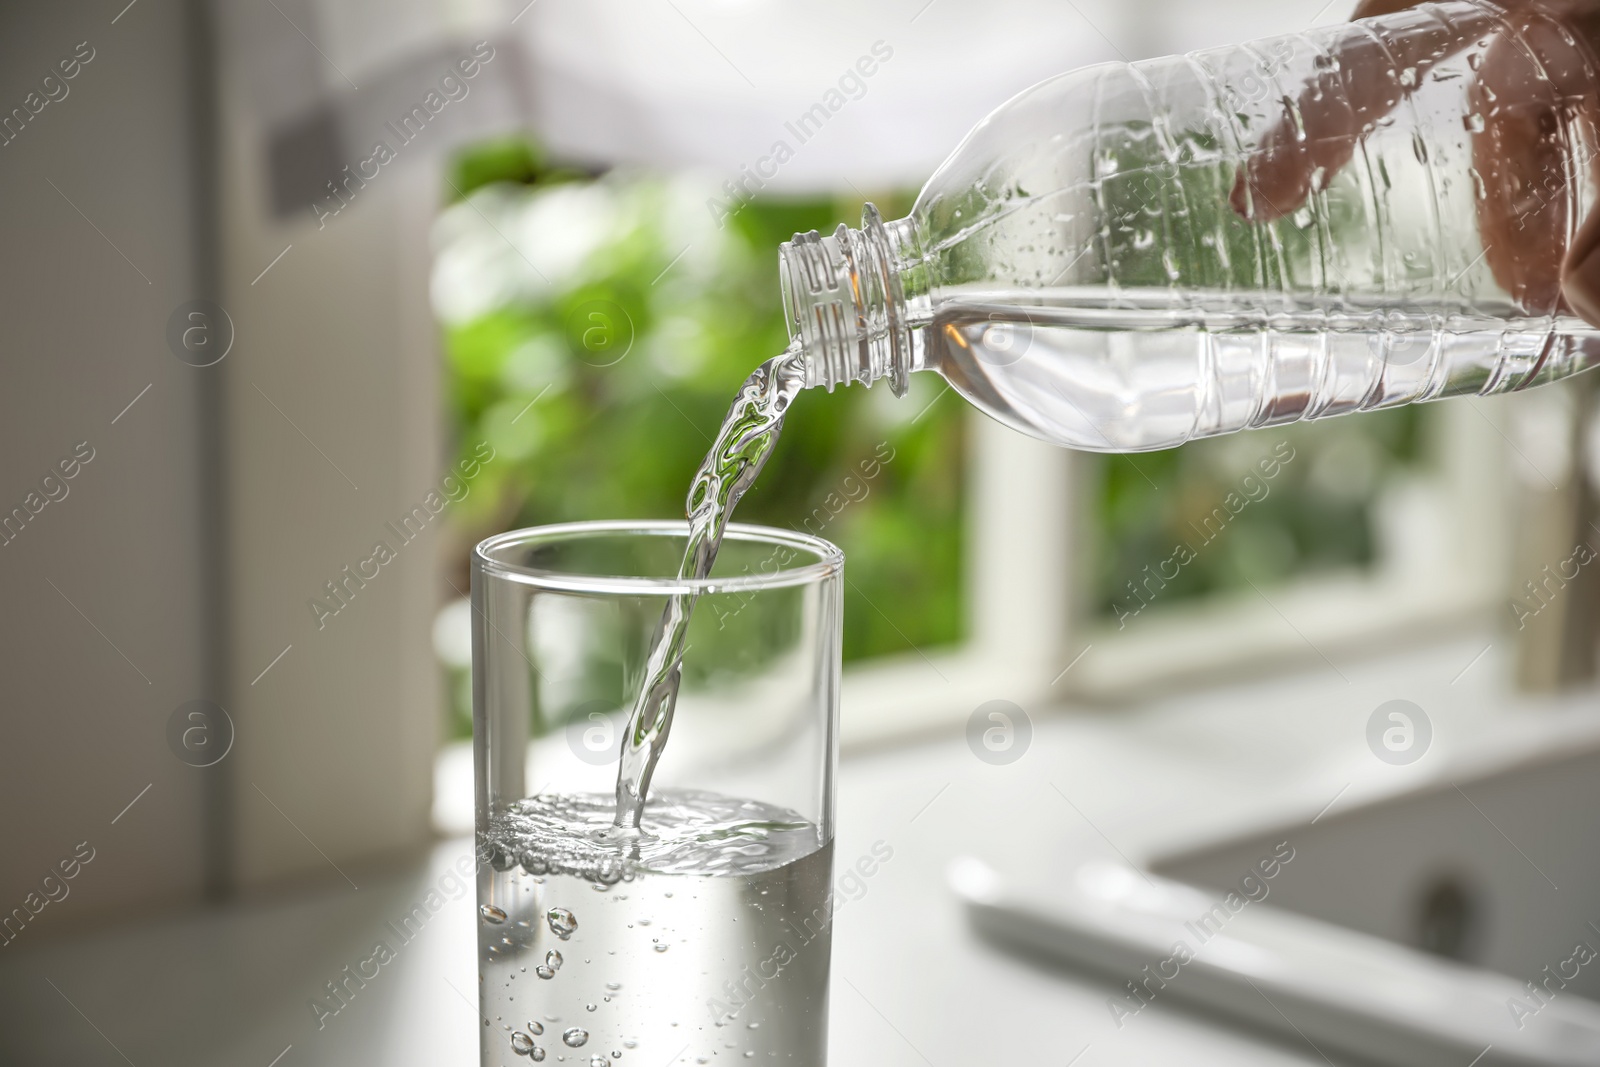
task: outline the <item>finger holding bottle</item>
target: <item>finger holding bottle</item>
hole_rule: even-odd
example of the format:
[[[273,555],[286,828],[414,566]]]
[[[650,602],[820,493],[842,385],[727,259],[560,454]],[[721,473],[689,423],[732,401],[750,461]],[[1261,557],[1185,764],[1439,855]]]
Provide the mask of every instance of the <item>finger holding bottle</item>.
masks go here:
[[[1262,137],[1238,175],[1230,198],[1233,208],[1244,218],[1266,222],[1292,214],[1305,204],[1312,193],[1351,162],[1362,139],[1397,109],[1439,62],[1469,47],[1492,24],[1486,15],[1481,25],[1446,22],[1419,12],[1416,25],[1406,27],[1406,32],[1383,35],[1371,31],[1345,35],[1337,51],[1318,64],[1316,76],[1293,97],[1284,96],[1282,117]],[[1388,8],[1404,8],[1389,0]]]
[[[1564,260],[1582,221],[1582,199],[1595,163],[1595,140],[1600,104],[1597,100],[1592,41],[1596,39],[1596,3],[1527,5],[1507,15],[1510,32],[1497,35],[1487,48],[1468,96],[1470,109],[1464,120],[1474,132],[1472,150],[1479,186],[1476,191],[1480,232],[1494,280],[1526,314],[1554,314],[1584,310],[1563,299]]]
[[[1456,13],[1447,21],[1425,8],[1414,13],[1419,22],[1402,34],[1367,33],[1348,37],[1334,57],[1337,79],[1324,70],[1294,98],[1285,98],[1285,116],[1265,135],[1237,178],[1230,201],[1241,216],[1266,223],[1300,209],[1314,192],[1355,159],[1361,140],[1405,106],[1411,93],[1442,60],[1471,48],[1468,64],[1474,71],[1462,120],[1472,133],[1475,197],[1486,262],[1497,283],[1524,312],[1543,315],[1575,311],[1600,324],[1600,257],[1582,271],[1584,257],[1600,240],[1576,241],[1582,208],[1575,202],[1594,166],[1597,118],[1595,42],[1600,39],[1600,0],[1543,0],[1517,4],[1504,14],[1466,20]],[[1396,13],[1413,5],[1384,0],[1359,6],[1357,18]]]

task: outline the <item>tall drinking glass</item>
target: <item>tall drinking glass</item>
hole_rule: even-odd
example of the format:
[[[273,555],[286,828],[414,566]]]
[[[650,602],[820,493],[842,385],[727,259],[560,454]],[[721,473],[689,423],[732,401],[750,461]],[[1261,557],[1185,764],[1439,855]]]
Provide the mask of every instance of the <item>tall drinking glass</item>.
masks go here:
[[[472,576],[476,825],[479,852],[478,911],[482,1064],[487,1067],[558,1058],[595,1067],[711,1063],[820,1067],[825,1063],[843,555],[833,544],[800,533],[733,524],[708,580],[677,578],[688,524],[593,522],[520,530],[484,540],[474,552]],[[638,831],[614,826],[617,767],[627,721],[664,608],[673,596],[696,597],[674,719]]]

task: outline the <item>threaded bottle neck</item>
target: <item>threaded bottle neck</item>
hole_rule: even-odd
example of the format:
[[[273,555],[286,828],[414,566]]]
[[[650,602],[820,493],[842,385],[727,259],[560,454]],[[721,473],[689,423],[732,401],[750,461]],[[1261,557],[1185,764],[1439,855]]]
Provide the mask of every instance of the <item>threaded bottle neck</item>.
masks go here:
[[[868,385],[886,377],[896,395],[905,395],[920,341],[915,332],[927,316],[921,313],[928,301],[925,285],[918,284],[926,272],[906,270],[922,261],[910,218],[885,224],[876,206],[866,203],[860,230],[840,225],[832,236],[822,237],[815,231],[798,235],[780,246],[780,281],[791,342],[798,342],[806,371],[806,386],[828,388],[857,381]]]

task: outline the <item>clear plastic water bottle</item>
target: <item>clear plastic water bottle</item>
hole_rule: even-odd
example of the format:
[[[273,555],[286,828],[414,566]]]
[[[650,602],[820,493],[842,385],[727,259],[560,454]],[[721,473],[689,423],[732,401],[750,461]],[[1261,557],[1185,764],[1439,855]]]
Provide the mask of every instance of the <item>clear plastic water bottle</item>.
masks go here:
[[[1507,13],[1481,0],[1457,0],[1288,37],[1148,62],[1094,66],[1048,80],[1013,98],[978,125],[925,186],[910,216],[887,224],[869,203],[860,229],[798,235],[782,247],[780,272],[791,333],[812,387],[887,379],[901,393],[911,371],[931,370],[996,419],[1052,443],[1094,451],[1147,451],[1227,432],[1444,397],[1501,393],[1570,376],[1600,360],[1600,332],[1573,315],[1561,299],[1560,259],[1595,198],[1596,61],[1587,44],[1546,15]]]

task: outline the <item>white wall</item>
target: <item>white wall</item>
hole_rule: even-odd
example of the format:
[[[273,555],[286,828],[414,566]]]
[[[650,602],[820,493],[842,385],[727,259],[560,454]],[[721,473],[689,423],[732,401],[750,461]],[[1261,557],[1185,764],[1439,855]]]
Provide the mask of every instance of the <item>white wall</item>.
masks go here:
[[[9,114],[78,43],[88,41],[94,57],[0,154],[0,508],[9,513],[79,441],[94,449],[94,459],[0,551],[0,724],[0,912],[10,913],[79,842],[88,841],[96,856],[69,884],[70,896],[41,910],[16,943],[81,928],[113,908],[161,907],[198,899],[201,892],[205,772],[185,765],[169,751],[163,734],[173,708],[206,692],[199,404],[204,373],[174,359],[164,339],[168,315],[198,293],[184,4],[140,3],[113,25],[115,5],[7,4],[0,7],[0,109]],[[148,785],[149,791],[113,826],[112,819]]]
[[[230,691],[239,722],[239,749],[232,774],[237,833],[234,868],[241,890],[291,879],[359,883],[359,865],[427,842],[432,761],[442,718],[442,690],[429,640],[432,616],[441,600],[441,519],[406,546],[385,526],[423,502],[443,470],[437,334],[427,296],[429,229],[439,202],[438,160],[403,160],[379,173],[346,209],[320,227],[310,208],[276,219],[268,209],[262,122],[246,85],[225,68],[223,78],[223,302],[237,323],[238,343],[225,364],[232,615]],[[381,538],[398,556],[320,625],[308,602],[364,558]]]

